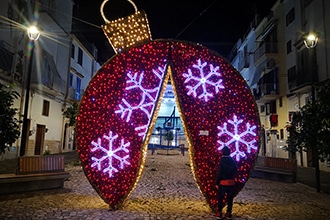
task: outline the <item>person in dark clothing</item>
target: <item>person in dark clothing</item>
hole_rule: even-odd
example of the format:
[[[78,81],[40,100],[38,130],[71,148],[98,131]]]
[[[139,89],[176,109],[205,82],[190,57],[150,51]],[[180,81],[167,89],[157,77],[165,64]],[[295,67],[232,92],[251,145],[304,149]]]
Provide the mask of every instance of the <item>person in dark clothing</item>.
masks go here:
[[[234,188],[235,182],[234,178],[236,173],[237,173],[237,166],[236,162],[230,155],[230,148],[226,146],[224,146],[222,150],[222,158],[221,158],[219,163],[218,170],[216,178],[216,186],[218,189],[218,211],[216,215],[217,219],[223,219],[222,217],[223,201],[225,195],[227,195],[227,201],[228,205],[227,206],[226,219],[231,219],[232,215],[233,198],[234,194]]]

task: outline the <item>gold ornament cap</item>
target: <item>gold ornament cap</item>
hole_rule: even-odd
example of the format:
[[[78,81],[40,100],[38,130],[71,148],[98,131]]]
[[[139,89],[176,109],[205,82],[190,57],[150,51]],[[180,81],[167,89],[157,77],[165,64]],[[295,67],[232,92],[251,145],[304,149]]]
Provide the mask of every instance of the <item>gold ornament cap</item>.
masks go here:
[[[127,50],[133,46],[140,44],[143,44],[151,40],[151,35],[147,18],[146,13],[142,10],[138,10],[136,6],[132,0],[126,0],[131,3],[135,10],[135,13],[131,15],[111,21],[106,18],[104,14],[104,6],[109,0],[104,0],[101,5],[100,10],[102,16],[105,22],[105,24],[101,26],[105,34],[116,53],[119,53]]]

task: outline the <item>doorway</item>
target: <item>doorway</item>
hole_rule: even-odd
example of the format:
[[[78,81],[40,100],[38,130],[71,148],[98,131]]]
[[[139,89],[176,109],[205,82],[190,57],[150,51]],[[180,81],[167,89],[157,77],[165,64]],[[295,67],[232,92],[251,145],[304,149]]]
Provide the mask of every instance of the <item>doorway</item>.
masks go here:
[[[34,155],[41,155],[42,149],[43,151],[44,140],[46,128],[46,126],[44,125],[37,124],[36,132],[35,149]]]

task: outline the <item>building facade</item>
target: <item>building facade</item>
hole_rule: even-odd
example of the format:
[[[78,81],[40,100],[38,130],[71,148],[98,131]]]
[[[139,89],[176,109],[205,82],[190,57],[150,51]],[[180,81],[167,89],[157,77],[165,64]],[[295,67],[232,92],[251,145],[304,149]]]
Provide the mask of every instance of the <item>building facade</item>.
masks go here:
[[[73,0],[49,0],[37,1],[15,0],[5,0],[0,2],[0,33],[0,79],[2,84],[15,84],[15,88],[21,96],[12,107],[19,109],[17,116],[21,121],[24,112],[25,96],[29,63],[31,66],[30,94],[29,98],[27,119],[28,118],[27,140],[24,155],[41,155],[46,152],[53,154],[73,150],[73,129],[68,126],[68,119],[63,116],[63,112],[74,102],[79,101],[92,76],[100,66],[96,61],[97,50],[88,51],[72,33]],[[35,48],[31,51],[29,40],[26,33],[26,27],[32,24],[36,25],[41,30],[39,39],[35,41]],[[6,154],[4,158],[19,156],[21,139],[19,138]]]
[[[100,64],[96,61],[97,55],[97,48],[93,45],[89,45],[83,44],[79,38],[76,35],[72,34],[71,36],[70,71],[68,75],[67,87],[66,104],[66,108],[72,106],[72,104],[76,102],[79,103],[91,79],[95,74],[100,67]],[[64,142],[62,152],[76,150],[74,138],[75,134],[75,127],[70,125],[68,117],[66,118],[64,123],[64,131],[63,138]]]
[[[289,114],[294,111],[303,106],[308,102],[314,101],[317,95],[314,91],[314,85],[322,82],[330,78],[329,65],[330,60],[328,55],[330,51],[328,38],[328,34],[330,30],[330,17],[327,12],[330,8],[330,1],[319,0],[289,1],[288,0],[284,2],[285,6],[286,30],[286,54],[288,82],[288,108]],[[311,162],[312,154],[311,152],[303,152],[298,155],[298,163],[304,166],[314,166]],[[304,41],[309,33],[313,33],[317,35],[319,39],[315,47],[309,48],[305,45]],[[320,163],[320,169],[329,170],[327,163]]]
[[[313,92],[313,85],[322,82],[330,77],[328,68],[329,62],[328,56],[329,50],[327,34],[329,31],[330,16],[326,13],[330,8],[330,2],[322,0],[278,0],[272,7],[268,16],[253,22],[246,35],[238,41],[234,48],[230,59],[232,63],[242,74],[251,88],[258,105],[262,127],[261,138],[261,146],[260,155],[274,157],[289,158],[289,153],[284,148],[288,135],[286,128],[290,121],[292,113],[298,110],[308,102],[313,100],[318,95]],[[305,166],[313,166],[310,162],[312,157],[311,152],[304,152],[297,153],[298,165]],[[312,32],[318,34],[319,40],[314,48],[307,48],[304,42],[307,35]],[[327,163],[320,163],[321,170],[330,170]]]

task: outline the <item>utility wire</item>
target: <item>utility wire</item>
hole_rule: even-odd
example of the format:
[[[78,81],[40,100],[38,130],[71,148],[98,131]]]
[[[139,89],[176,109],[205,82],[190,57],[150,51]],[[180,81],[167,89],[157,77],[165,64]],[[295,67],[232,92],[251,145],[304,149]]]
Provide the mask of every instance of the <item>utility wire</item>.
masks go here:
[[[196,17],[184,28],[183,29],[183,30],[176,35],[175,39],[176,39],[186,30],[197,20],[213,5],[217,0],[215,0],[209,5]]]

